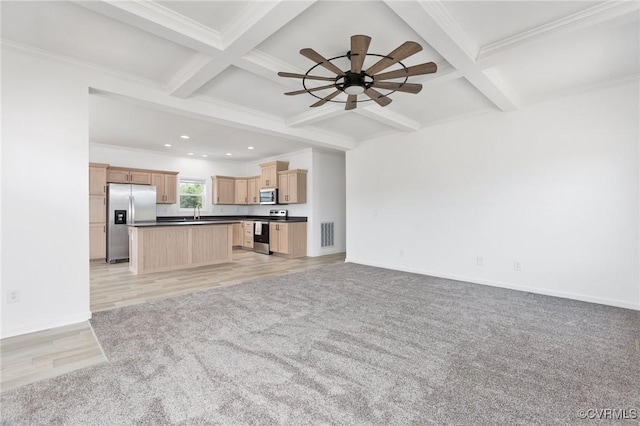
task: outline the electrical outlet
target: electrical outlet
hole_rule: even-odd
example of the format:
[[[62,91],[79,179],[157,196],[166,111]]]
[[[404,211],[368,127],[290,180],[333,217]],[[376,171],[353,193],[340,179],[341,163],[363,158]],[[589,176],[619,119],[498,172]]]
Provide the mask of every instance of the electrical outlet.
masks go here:
[[[514,271],[521,271],[521,265],[519,261],[514,261],[513,266]]]
[[[7,302],[10,303],[15,303],[20,301],[20,291],[15,289],[11,290],[10,289],[7,293]]]
[[[477,265],[479,266],[483,266],[484,262],[483,264],[483,257],[477,257]]]

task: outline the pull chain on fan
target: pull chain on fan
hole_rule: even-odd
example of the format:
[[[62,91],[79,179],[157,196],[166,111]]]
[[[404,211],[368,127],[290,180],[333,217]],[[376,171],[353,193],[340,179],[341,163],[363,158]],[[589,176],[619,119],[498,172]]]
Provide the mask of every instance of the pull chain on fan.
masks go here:
[[[437,65],[432,62],[406,67],[401,61],[421,51],[422,47],[417,42],[407,41],[387,55],[381,55],[368,53],[371,37],[364,35],[353,35],[351,39],[351,50],[345,55],[327,59],[311,48],[301,49],[300,54],[317,63],[304,74],[281,72],[277,74],[282,77],[302,79],[304,89],[285,93],[285,95],[296,95],[304,93],[308,93],[320,100],[311,105],[311,107],[321,106],[328,102],[340,102],[345,103],[345,110],[351,110],[356,108],[359,101],[358,95],[363,94],[369,98],[363,101],[371,100],[383,107],[388,105],[393,101],[387,96],[396,91],[415,94],[421,92],[422,84],[407,83],[408,77],[433,73],[437,72]],[[319,65],[337,75],[334,77],[315,76],[308,74]],[[330,61],[347,57],[350,62],[350,70],[343,71]],[[311,88],[307,88],[305,84],[306,80],[331,81],[332,84]],[[364,63],[367,56],[374,56],[381,57],[378,61],[368,68],[363,70]],[[313,92],[334,88],[336,90],[325,97],[317,96]],[[332,100],[341,93],[347,94],[347,101],[338,101]],[[391,71],[379,73],[395,64],[400,64],[402,68]],[[404,78],[404,82],[394,82],[382,81]],[[391,91],[385,94],[379,93],[375,88]]]

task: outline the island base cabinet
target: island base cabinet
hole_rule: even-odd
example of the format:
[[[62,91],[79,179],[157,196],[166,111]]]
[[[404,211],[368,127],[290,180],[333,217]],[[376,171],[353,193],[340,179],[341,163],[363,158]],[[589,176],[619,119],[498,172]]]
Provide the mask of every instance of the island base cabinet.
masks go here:
[[[270,222],[269,228],[270,250],[275,254],[281,255],[286,257],[293,258],[305,257],[307,254],[307,226],[306,222],[281,223]]]
[[[232,250],[233,224],[220,224],[216,225],[205,225],[178,227],[129,227],[130,258],[130,271],[136,274],[175,270],[228,262],[232,261]]]

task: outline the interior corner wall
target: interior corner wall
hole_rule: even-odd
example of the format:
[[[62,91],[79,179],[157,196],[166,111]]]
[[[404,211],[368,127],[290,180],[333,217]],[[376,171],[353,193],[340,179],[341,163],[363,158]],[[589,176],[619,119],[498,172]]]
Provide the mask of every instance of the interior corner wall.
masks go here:
[[[314,257],[333,253],[344,252],[346,248],[346,216],[345,157],[344,153],[337,153],[314,150],[313,163],[314,174],[313,179],[313,206],[315,225],[312,231],[316,242],[314,249],[309,255]],[[334,245],[325,247],[321,247],[321,223],[334,223]]]
[[[640,234],[639,85],[636,81],[524,107],[514,112],[498,112],[427,128],[415,133],[380,138],[362,144],[347,154],[347,261],[635,309],[640,309]]]
[[[81,73],[66,64],[25,55],[2,48],[2,222],[1,226],[2,254],[2,296],[11,290],[19,291],[20,301],[9,304],[6,296],[2,298],[2,316],[1,338],[83,321],[90,318],[89,293],[88,220],[88,87]]]

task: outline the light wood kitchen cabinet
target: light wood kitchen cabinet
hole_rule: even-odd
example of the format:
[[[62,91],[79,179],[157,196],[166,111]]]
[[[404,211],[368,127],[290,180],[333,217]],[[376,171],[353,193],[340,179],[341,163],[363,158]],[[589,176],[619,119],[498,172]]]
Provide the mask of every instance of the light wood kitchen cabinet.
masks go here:
[[[107,176],[108,164],[94,163],[89,163],[89,238],[90,260],[103,259],[106,257],[106,198]]]
[[[243,245],[244,233],[243,224],[241,223],[234,223],[233,226],[233,246],[241,246]]]
[[[90,223],[106,223],[106,196],[102,195],[89,195],[89,213]]]
[[[213,188],[213,193],[212,204],[231,205],[235,203],[235,178],[226,176],[212,176]]]
[[[291,258],[305,257],[307,246],[307,226],[306,222],[294,222],[286,223],[270,222],[269,229],[269,240],[270,250],[275,253],[285,255]]]
[[[278,204],[298,204],[307,202],[307,170],[296,169],[294,170],[290,170],[278,172]]]
[[[247,178],[235,178],[234,187],[234,204],[248,204],[248,182]]]
[[[151,184],[156,186],[156,204],[173,204],[177,203],[177,172],[167,173],[152,173],[151,178]]]
[[[242,244],[243,248],[253,249],[254,237],[254,221],[243,221],[243,239]]]
[[[248,204],[260,204],[260,185],[261,179],[260,175],[255,177],[251,177],[247,178],[247,192]]]
[[[268,163],[260,164],[261,170],[261,180],[259,189],[264,188],[272,188],[278,186],[278,172],[283,171],[288,169],[289,162],[281,161],[274,161]]]
[[[107,171],[108,164],[94,163],[89,163],[89,195],[106,195]]]
[[[151,185],[151,172],[147,170],[118,167],[109,167],[107,170],[107,182],[112,183],[119,183],[142,184]]]
[[[90,224],[89,236],[90,242],[90,259],[104,259],[106,256],[106,223],[98,224]]]

